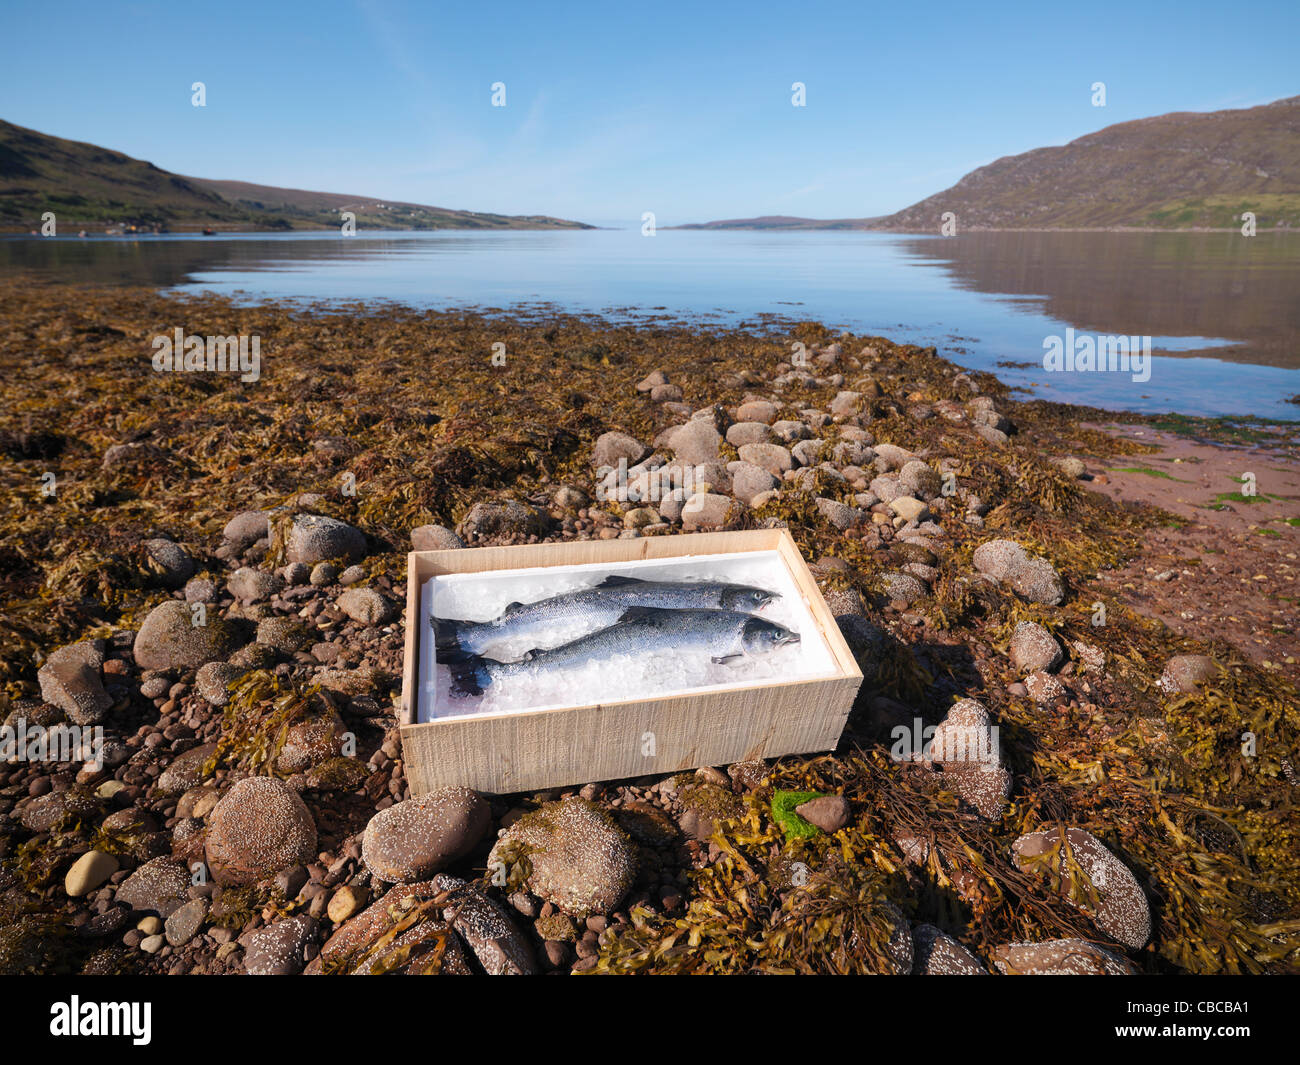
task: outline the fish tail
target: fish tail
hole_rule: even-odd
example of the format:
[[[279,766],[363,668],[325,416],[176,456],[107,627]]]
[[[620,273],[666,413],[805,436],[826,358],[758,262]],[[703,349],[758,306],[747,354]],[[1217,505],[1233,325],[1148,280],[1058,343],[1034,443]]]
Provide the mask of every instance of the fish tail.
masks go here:
[[[449,663],[451,675],[450,695],[454,698],[479,697],[492,682],[492,676],[486,659],[476,655],[469,654],[460,659]]]
[[[433,618],[432,625],[434,632],[436,658],[439,663],[451,663],[471,657],[474,653],[466,644],[472,631],[478,627],[477,623],[451,619]]]

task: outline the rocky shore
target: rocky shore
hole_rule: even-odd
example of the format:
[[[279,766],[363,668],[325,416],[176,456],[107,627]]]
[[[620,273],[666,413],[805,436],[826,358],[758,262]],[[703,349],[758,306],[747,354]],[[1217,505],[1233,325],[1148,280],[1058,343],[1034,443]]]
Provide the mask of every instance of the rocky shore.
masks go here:
[[[0,505],[0,717],[15,736],[75,727],[85,743],[60,762],[27,757],[19,744],[0,765],[0,972],[225,974],[682,972],[955,973],[1293,972],[1300,968],[1300,776],[1293,658],[1296,529],[1281,491],[1269,572],[1271,657],[1148,617],[1139,589],[1144,551],[1179,520],[1116,490],[1116,471],[1157,461],[1144,439],[1093,427],[1101,412],[1014,400],[992,376],[960,369],[929,350],[799,324],[786,335],[607,325],[546,314],[510,319],[377,308],[361,314],[20,283],[0,289],[4,500]],[[867,679],[836,752],[522,795],[488,796],[458,788],[412,797],[394,714],[402,665],[406,551],[777,526],[791,529]],[[181,324],[190,334],[260,334],[262,378],[151,372],[149,340]]]

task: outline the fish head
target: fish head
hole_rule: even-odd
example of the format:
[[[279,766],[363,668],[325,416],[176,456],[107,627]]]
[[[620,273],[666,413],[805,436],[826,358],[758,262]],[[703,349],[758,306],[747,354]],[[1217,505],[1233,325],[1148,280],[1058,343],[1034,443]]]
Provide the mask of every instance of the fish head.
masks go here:
[[[732,584],[723,585],[720,597],[720,608],[745,613],[753,613],[779,598],[779,594],[751,586]]]
[[[745,622],[741,635],[741,645],[744,652],[751,656],[761,656],[769,654],[781,647],[800,642],[800,634],[768,620],[759,618],[750,618]]]

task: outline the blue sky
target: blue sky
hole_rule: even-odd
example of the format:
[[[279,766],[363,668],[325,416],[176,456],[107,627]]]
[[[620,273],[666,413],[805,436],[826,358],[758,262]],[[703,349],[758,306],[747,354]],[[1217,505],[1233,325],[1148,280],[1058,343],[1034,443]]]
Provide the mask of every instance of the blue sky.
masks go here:
[[[660,225],[762,214],[856,217],[892,212],[948,186],[968,171],[1001,156],[1066,141],[1110,124],[1171,111],[1245,107],[1300,93],[1295,41],[1300,37],[1300,5],[1291,0],[1255,3],[904,4],[826,3],[406,3],[378,0],[347,3],[10,3],[4,15],[5,59],[0,65],[0,118],[50,133],[109,146],[176,172],[508,213],[546,213],[604,223],[638,225],[642,211],[654,211]],[[207,86],[207,107],[190,106],[192,82]],[[1105,82],[1108,106],[1092,107],[1091,84]],[[491,85],[505,82],[507,107],[491,107]],[[806,83],[807,107],[790,105],[794,81]]]

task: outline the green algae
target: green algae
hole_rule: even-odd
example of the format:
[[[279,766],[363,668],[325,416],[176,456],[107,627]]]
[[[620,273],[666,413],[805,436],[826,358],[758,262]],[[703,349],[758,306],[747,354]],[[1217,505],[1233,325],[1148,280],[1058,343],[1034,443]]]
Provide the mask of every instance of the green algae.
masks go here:
[[[771,816],[784,833],[787,841],[800,838],[811,838],[819,833],[820,829],[808,822],[796,812],[795,807],[816,798],[823,797],[822,793],[777,790],[773,795],[771,803]]]

